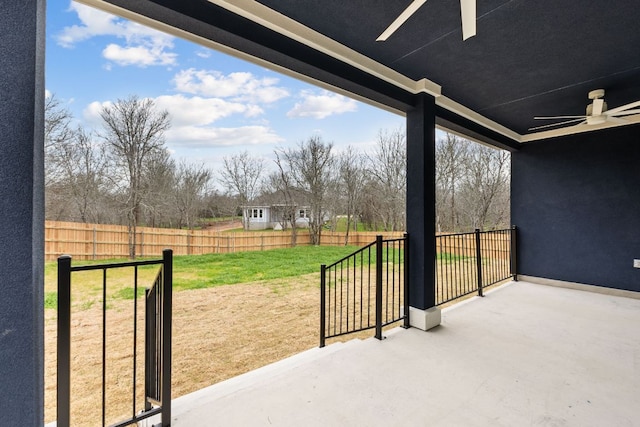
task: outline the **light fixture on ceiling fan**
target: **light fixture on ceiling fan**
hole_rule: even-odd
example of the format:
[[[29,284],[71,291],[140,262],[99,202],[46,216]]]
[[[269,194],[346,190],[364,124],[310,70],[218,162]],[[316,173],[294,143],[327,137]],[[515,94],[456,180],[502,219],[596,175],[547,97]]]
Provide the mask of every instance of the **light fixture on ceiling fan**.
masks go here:
[[[607,105],[604,99],[605,89],[597,89],[588,93],[588,97],[593,102],[587,105],[585,115],[567,116],[542,116],[534,117],[535,120],[549,120],[570,119],[563,121],[535,127],[527,129],[530,131],[569,125],[581,126],[582,125],[598,125],[608,122],[620,124],[626,124],[629,122],[619,117],[640,114],[640,100],[608,110]]]
[[[476,0],[460,0],[462,26],[463,40],[465,40],[476,35]],[[389,36],[390,36],[428,0],[414,0],[389,26],[375,41],[386,41]]]

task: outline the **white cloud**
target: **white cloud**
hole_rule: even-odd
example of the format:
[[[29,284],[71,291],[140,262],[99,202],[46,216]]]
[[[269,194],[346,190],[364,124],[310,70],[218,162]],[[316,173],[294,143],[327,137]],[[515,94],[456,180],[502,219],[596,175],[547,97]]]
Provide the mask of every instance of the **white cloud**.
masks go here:
[[[207,58],[211,57],[211,50],[201,49],[195,52],[196,55],[201,58]]]
[[[293,108],[286,115],[291,118],[300,117],[309,117],[318,119],[322,119],[335,114],[340,114],[348,112],[353,112],[357,110],[357,102],[344,96],[327,91],[323,91],[319,94],[315,94],[311,91],[301,91],[302,101],[295,104]]]
[[[197,126],[202,126],[209,125],[219,120],[235,114],[242,114],[249,118],[262,113],[260,107],[240,103],[230,102],[216,98],[188,97],[181,95],[165,95],[153,98],[157,110],[167,110],[170,116],[172,127]],[[84,119],[90,123],[95,124],[100,122],[100,112],[103,108],[113,105],[113,101],[108,101],[102,102],[94,101],[87,106],[83,112]]]
[[[183,70],[176,74],[173,81],[176,89],[181,92],[198,95],[225,98],[231,98],[236,101],[256,103],[272,103],[288,96],[289,92],[285,88],[277,86],[278,78],[258,78],[247,72],[235,72],[227,75],[213,70],[197,70],[192,68]]]
[[[166,134],[167,142],[174,147],[186,147],[190,148],[199,147],[224,147],[254,145],[273,144],[283,142],[283,138],[277,135],[274,130],[266,126],[247,126],[232,128],[197,126],[183,126],[170,129]]]
[[[109,44],[103,51],[103,56],[107,59],[114,62],[119,65],[123,66],[134,65],[142,67],[157,65],[174,65],[178,54],[167,52],[157,46],[137,46],[125,47],[115,44]]]
[[[258,107],[241,103],[231,102],[218,98],[188,97],[181,95],[165,95],[155,98],[155,103],[158,108],[167,110],[171,117],[173,126],[194,125],[206,125],[235,114],[242,114],[250,118],[263,111]]]
[[[124,20],[107,13],[78,3],[72,2],[69,9],[75,12],[82,24],[65,27],[55,38],[58,44],[67,48],[72,48],[78,43],[93,37],[102,36],[116,37],[124,40],[124,44],[120,45],[113,43],[109,44],[102,52],[104,57],[120,65],[134,65],[144,67],[151,65],[176,65],[177,55],[168,51],[173,48],[173,37],[145,26],[132,22]]]
[[[167,144],[171,145],[174,149],[180,147],[206,147],[266,144],[275,144],[284,141],[265,121],[260,125],[233,127],[216,127],[211,125],[217,121],[235,114],[242,114],[248,117],[263,113],[260,107],[227,101],[217,98],[187,97],[180,95],[168,96],[164,95],[153,99],[157,108],[161,110],[167,110],[171,118],[171,127],[165,134]],[[112,106],[114,102],[108,101],[102,102],[94,101],[87,106],[83,112],[85,123],[93,128],[99,128],[103,125],[100,113],[104,107]]]

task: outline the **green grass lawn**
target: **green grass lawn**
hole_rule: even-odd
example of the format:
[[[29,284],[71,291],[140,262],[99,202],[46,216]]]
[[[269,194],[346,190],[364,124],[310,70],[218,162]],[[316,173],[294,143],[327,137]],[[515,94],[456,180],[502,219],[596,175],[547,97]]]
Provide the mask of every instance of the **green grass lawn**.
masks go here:
[[[321,264],[329,264],[359,249],[353,246],[300,246],[293,248],[223,254],[211,254],[174,257],[174,290],[179,291],[289,277],[319,272]],[[79,307],[89,307],[102,299],[102,270],[76,272],[72,273],[72,302]],[[107,271],[107,299],[132,299],[134,295],[133,282],[134,268],[128,267]],[[57,308],[57,262],[46,262],[45,267],[45,308]],[[137,268],[139,282],[138,295],[143,295],[145,287],[149,287],[154,280],[158,266],[145,266]],[[72,265],[108,263],[126,260],[110,260],[97,262],[77,262]]]

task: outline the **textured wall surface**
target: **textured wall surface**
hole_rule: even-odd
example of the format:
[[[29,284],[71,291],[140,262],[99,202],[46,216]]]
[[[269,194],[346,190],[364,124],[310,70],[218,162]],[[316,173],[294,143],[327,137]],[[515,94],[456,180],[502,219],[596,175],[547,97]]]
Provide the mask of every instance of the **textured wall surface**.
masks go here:
[[[0,17],[0,201],[0,260],[0,418],[0,426],[43,426],[43,259],[44,239],[43,136],[44,62],[44,1],[32,0],[24,2],[3,2]]]
[[[640,291],[640,269],[633,267],[633,259],[640,259],[640,126],[636,126],[552,139],[526,145],[512,156],[512,222],[519,228],[518,253],[518,273],[528,275],[628,290]]]
[[[410,306],[420,309],[428,308],[435,305],[435,125],[435,102],[433,97],[426,95],[417,95],[417,107],[407,114],[407,193],[406,212],[407,230],[410,242]]]

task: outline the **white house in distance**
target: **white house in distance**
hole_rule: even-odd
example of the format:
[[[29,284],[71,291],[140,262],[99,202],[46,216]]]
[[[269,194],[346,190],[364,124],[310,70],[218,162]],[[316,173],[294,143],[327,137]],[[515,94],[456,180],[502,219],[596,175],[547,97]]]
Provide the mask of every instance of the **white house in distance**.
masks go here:
[[[256,205],[243,207],[243,222],[245,230],[261,230],[270,229],[281,230],[290,226],[290,219],[292,215],[295,217],[295,225],[299,228],[309,228],[310,208],[307,206],[301,206],[281,204],[275,204],[273,205]]]

